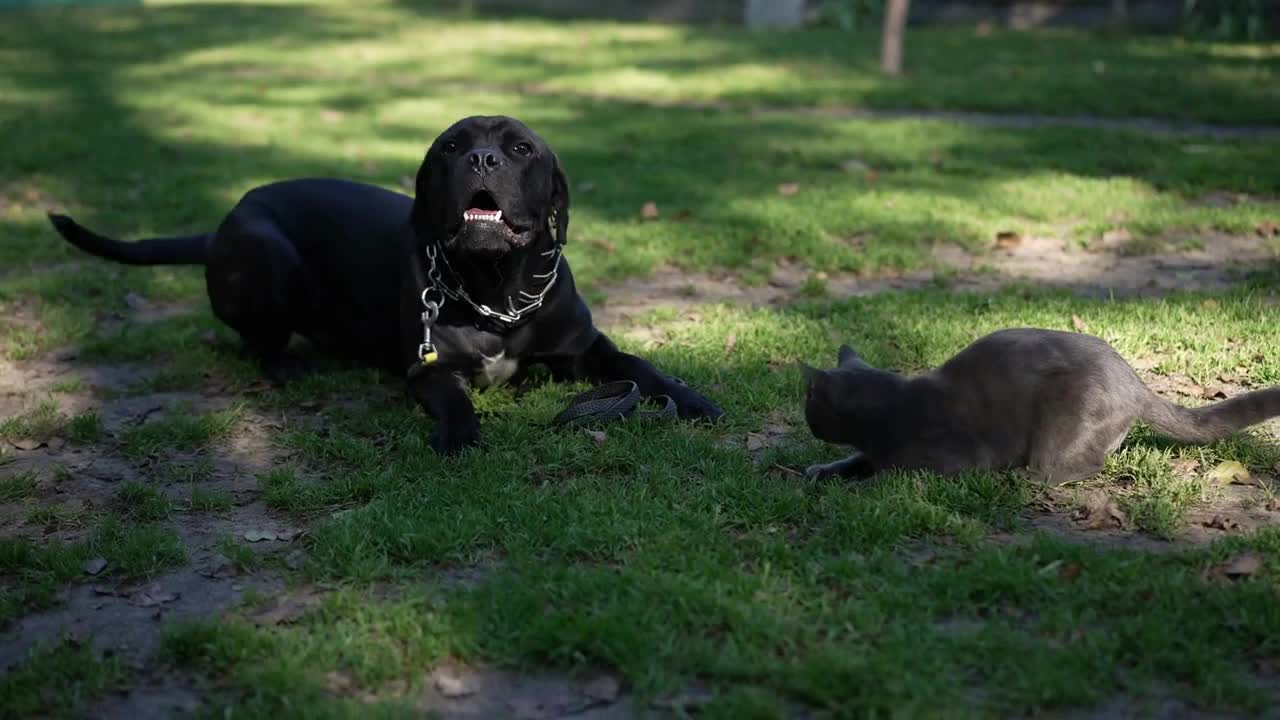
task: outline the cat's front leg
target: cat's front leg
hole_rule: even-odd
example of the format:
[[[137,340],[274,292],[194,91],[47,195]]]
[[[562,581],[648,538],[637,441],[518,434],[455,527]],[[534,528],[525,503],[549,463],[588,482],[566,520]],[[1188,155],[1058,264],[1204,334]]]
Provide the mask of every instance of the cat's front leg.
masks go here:
[[[862,452],[856,452],[847,458],[830,463],[810,465],[805,472],[806,478],[819,479],[834,477],[849,479],[861,479],[870,476],[875,473],[875,468],[867,457]]]

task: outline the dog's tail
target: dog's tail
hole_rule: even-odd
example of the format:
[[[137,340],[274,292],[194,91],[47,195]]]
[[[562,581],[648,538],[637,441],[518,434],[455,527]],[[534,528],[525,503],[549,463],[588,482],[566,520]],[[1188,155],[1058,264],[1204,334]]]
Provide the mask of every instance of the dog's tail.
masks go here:
[[[82,226],[66,215],[50,213],[49,218],[56,230],[69,242],[87,253],[120,263],[132,265],[202,265],[206,263],[209,233],[197,235],[150,239],[134,242],[123,242],[100,235]]]
[[[1224,438],[1240,430],[1280,415],[1280,385],[1247,393],[1205,406],[1190,408],[1179,405],[1152,393],[1142,418],[1161,434],[1181,442],[1202,444]]]

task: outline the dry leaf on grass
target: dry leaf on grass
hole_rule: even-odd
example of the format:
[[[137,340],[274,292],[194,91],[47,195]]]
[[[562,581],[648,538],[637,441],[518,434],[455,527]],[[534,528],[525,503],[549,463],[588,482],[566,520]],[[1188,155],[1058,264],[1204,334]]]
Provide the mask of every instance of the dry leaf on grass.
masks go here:
[[[996,233],[995,246],[997,249],[1008,250],[1018,247],[1022,243],[1023,239],[1019,233],[1011,231],[1000,231]]]
[[[352,694],[357,686],[356,678],[350,670],[346,669],[329,671],[325,676],[325,687],[331,693],[344,696]]]
[[[464,697],[474,694],[476,690],[474,679],[458,668],[446,665],[434,669],[430,676],[433,687],[443,696],[447,698],[457,698]]]
[[[621,694],[621,683],[619,679],[611,674],[600,672],[589,678],[581,685],[581,693],[594,700],[605,703],[614,703]]]
[[[725,344],[725,355],[727,356],[731,354],[736,346],[737,340],[736,333],[731,333],[726,337]]]
[[[287,554],[284,560],[285,565],[290,569],[297,570],[301,569],[305,565],[306,559],[306,554],[303,550],[297,549]]]
[[[641,217],[646,220],[651,220],[659,218],[659,210],[657,204],[651,201],[652,202],[647,202],[642,206],[641,213]]]
[[[1251,477],[1248,468],[1238,461],[1223,461],[1207,474],[1209,480],[1219,485],[1236,484],[1248,485]]]
[[[1214,515],[1212,518],[1201,523],[1204,527],[1226,531],[1239,530],[1240,526],[1237,522],[1226,516],[1218,515]]]
[[[710,689],[696,686],[654,700],[652,705],[657,708],[677,711],[694,712],[714,701],[716,695]]]
[[[262,606],[250,614],[247,619],[254,624],[261,626],[271,626],[292,623],[310,609],[317,606],[321,601],[321,596],[314,590],[304,590],[299,592],[287,595],[273,597]]]
[[[125,302],[128,307],[135,311],[139,311],[147,309],[149,306],[149,302],[142,296],[133,292],[128,292],[125,297]]]
[[[1085,505],[1078,507],[1072,515],[1073,519],[1085,529],[1090,530],[1095,530],[1113,527],[1123,529],[1127,527],[1127,516],[1114,498],[1100,493],[1088,499]]]
[[[132,593],[129,598],[130,604],[144,608],[157,606],[177,600],[181,595],[163,590],[158,583],[154,583]]]
[[[1255,553],[1245,552],[1234,556],[1221,563],[1216,564],[1207,569],[1205,573],[1205,579],[1214,579],[1227,578],[1235,580],[1250,577],[1258,572],[1263,566],[1262,558]]]
[[[1089,329],[1087,324],[1077,315],[1072,315],[1072,325],[1077,332],[1084,333],[1088,333]]]
[[[777,190],[779,194],[786,196],[791,196],[797,194],[800,188],[799,184],[794,182],[789,182],[778,185]]]
[[[1193,458],[1171,458],[1169,464],[1174,473],[1183,476],[1192,476],[1196,474],[1200,466],[1200,462]]]

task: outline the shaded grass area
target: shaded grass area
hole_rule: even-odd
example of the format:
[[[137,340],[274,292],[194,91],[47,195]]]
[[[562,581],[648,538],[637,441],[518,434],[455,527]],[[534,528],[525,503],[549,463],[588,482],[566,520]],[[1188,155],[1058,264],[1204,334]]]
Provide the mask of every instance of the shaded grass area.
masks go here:
[[[19,668],[0,677],[0,718],[57,717],[69,717],[85,701],[108,689],[125,678],[125,669],[118,659],[100,657],[94,648],[80,641],[68,638],[62,638],[33,649],[28,658]]]
[[[1206,304],[1204,295],[1106,302],[1022,291],[959,297],[935,290],[810,305],[783,311],[701,308],[695,316],[654,313],[667,339],[644,353],[699,387],[712,387],[731,418],[720,428],[634,424],[610,426],[603,444],[581,433],[544,428],[570,389],[536,385],[518,401],[501,389],[474,395],[485,418],[485,449],[456,460],[436,458],[425,445],[431,423],[404,405],[326,406],[322,425],[283,436],[306,462],[263,474],[258,482],[269,507],[314,521],[304,578],[345,586],[299,624],[267,631],[233,621],[173,629],[169,649],[182,664],[232,679],[226,701],[259,703],[262,712],[319,713],[334,699],[328,673],[352,674],[358,692],[371,692],[391,712],[412,707],[424,666],[452,657],[526,668],[613,669],[644,699],[671,693],[696,678],[720,691],[710,716],[728,718],[745,706],[781,713],[786,701],[871,714],[938,715],[961,704],[981,717],[1094,705],[1118,695],[1143,698],[1168,694],[1218,708],[1257,712],[1273,701],[1252,670],[1277,650],[1274,564],[1280,556],[1280,536],[1271,530],[1204,550],[1158,555],[1085,546],[1044,535],[1026,544],[992,544],[989,536],[1025,530],[1020,514],[1036,490],[1013,476],[975,474],[948,479],[895,472],[861,485],[808,483],[772,469],[828,459],[839,451],[809,440],[800,418],[797,360],[820,364],[849,340],[873,362],[911,372],[935,364],[989,329],[1021,324],[1066,328],[1077,315],[1130,358],[1162,357],[1155,370],[1202,379],[1241,368],[1251,384],[1275,383],[1280,370],[1268,348],[1280,339],[1263,311],[1276,301],[1274,291],[1244,288]],[[1133,521],[1157,536],[1169,532],[1192,503],[1216,490],[1207,480],[1175,477],[1168,459],[1236,460],[1269,478],[1280,447],[1264,434],[1245,434],[1202,449],[1173,446],[1139,430],[1095,483],[1116,488]],[[1246,550],[1263,557],[1264,570],[1238,583],[1206,578],[1208,568]],[[767,423],[792,429],[786,440],[754,460],[740,449],[747,435]],[[357,379],[347,373],[339,396],[360,395]],[[724,337],[739,337],[726,359]]]
[[[96,578],[126,580],[144,578],[185,562],[185,553],[181,541],[171,529],[142,521],[148,519],[135,513],[128,517],[108,515],[101,519],[94,531],[84,540],[69,544],[53,542],[38,543],[26,538],[0,538],[0,627],[30,611],[54,605],[58,590],[78,578],[87,577],[85,567],[90,560],[100,558],[107,561]]]

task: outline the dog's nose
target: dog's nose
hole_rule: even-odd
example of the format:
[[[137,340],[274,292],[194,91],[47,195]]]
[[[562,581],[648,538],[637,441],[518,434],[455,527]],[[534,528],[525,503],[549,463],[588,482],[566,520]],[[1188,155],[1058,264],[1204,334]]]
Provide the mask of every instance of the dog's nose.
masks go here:
[[[468,155],[468,161],[471,168],[476,172],[480,174],[485,174],[498,168],[503,164],[503,160],[494,148],[478,148],[472,150]]]

